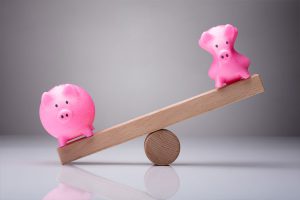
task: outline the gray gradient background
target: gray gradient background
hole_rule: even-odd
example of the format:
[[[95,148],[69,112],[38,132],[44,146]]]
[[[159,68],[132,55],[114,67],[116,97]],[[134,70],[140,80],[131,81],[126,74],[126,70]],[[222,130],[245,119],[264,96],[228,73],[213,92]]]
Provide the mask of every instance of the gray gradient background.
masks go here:
[[[210,55],[198,47],[198,40],[202,32],[215,25],[231,23],[239,28],[239,34],[236,44],[237,50],[246,55],[252,60],[251,73],[258,73],[262,76],[266,90],[264,94],[172,126],[171,129],[184,137],[208,135],[255,135],[300,136],[299,116],[300,88],[299,78],[300,72],[299,51],[300,39],[300,1],[267,1],[263,0],[251,1],[172,1],[168,0],[160,1],[85,1],[77,0],[29,1],[0,0],[0,78],[1,90],[0,107],[1,111],[0,134],[34,135],[38,138],[48,137],[40,123],[38,113],[41,94],[55,85],[63,83],[74,83],[82,86],[90,93],[96,103],[96,113],[95,126],[97,130],[105,128],[198,94],[213,88],[213,83],[206,75],[212,60]]]

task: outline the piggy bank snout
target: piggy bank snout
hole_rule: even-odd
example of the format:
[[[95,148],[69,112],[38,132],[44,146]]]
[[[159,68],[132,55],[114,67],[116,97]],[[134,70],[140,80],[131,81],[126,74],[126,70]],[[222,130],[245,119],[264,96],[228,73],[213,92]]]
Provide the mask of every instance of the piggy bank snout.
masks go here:
[[[62,123],[64,123],[70,120],[72,116],[72,112],[71,111],[67,109],[64,109],[60,111],[59,112],[57,116],[58,120]]]
[[[229,60],[231,57],[231,52],[227,50],[223,50],[221,51],[220,51],[219,55],[219,59],[222,61]]]

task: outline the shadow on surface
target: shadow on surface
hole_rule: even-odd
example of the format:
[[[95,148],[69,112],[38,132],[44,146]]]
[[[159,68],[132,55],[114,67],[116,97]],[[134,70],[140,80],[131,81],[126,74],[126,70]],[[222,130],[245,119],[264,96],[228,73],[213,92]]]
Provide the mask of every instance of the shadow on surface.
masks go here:
[[[175,167],[178,167],[182,166],[193,167],[204,167],[225,168],[272,168],[277,169],[275,168],[282,169],[286,168],[289,169],[293,168],[296,169],[300,169],[300,163],[298,162],[286,162],[266,161],[209,161],[205,162],[176,162],[171,165]],[[151,163],[145,162],[104,162],[106,161],[100,162],[83,162],[77,161],[72,163],[72,164],[77,165],[118,165],[122,166],[122,165],[126,166],[130,165],[135,166],[147,166],[151,165]]]
[[[130,165],[135,166],[147,166],[151,165],[151,163],[145,162],[110,162],[112,161],[104,162],[106,161],[100,162],[92,162],[92,161],[90,162],[86,161],[82,162],[78,161],[75,161],[69,164],[80,165],[119,165],[123,166],[122,165],[126,166]]]
[[[174,166],[188,166],[203,167],[207,167],[234,168],[277,168],[281,169],[286,168],[293,168],[300,169],[300,163],[294,162],[285,162],[267,161],[211,161],[207,162],[196,162],[194,163],[190,162],[174,163],[173,167]]]

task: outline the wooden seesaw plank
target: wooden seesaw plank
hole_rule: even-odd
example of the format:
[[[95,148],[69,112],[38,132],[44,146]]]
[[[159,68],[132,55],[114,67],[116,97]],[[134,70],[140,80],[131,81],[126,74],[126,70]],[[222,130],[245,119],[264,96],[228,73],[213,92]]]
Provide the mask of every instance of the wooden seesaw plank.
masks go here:
[[[255,95],[264,92],[263,85],[259,75],[256,74],[246,80],[242,80],[218,90],[217,88],[193,97],[171,105],[158,110],[133,119],[104,130],[95,133],[93,137],[85,138],[73,142],[63,147],[58,148],[58,152],[60,157],[61,163],[64,164],[107,148],[127,141],[142,135],[150,133],[169,126],[176,123],[201,114],[247,98]]]

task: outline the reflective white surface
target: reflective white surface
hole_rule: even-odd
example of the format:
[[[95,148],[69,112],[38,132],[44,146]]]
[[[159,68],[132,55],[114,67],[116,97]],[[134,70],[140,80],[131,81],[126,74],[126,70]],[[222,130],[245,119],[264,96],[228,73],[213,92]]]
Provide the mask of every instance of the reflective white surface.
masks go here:
[[[95,154],[79,160],[70,165],[61,166],[58,161],[55,141],[51,138],[44,139],[38,138],[17,138],[13,136],[2,136],[0,140],[0,156],[1,160],[0,167],[0,199],[78,199],[82,200],[93,199],[296,199],[300,199],[300,138],[253,137],[181,138],[181,153],[179,157],[171,167],[160,167],[151,165],[144,154],[143,149],[143,137]]]

